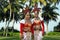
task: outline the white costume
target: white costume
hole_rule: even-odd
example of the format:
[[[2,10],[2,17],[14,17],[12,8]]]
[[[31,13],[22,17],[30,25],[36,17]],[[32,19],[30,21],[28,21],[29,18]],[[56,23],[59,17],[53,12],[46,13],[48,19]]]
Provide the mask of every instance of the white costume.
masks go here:
[[[40,25],[37,30],[39,30],[40,27],[41,26],[41,30],[40,31],[36,31],[36,29],[34,29],[34,40],[42,40],[43,37],[43,34],[44,34],[44,23],[43,23],[43,20],[41,20],[39,21],[39,20],[35,20],[35,18],[34,19],[32,19],[32,22],[33,22],[33,28],[34,28],[34,26],[36,26],[35,28],[37,28],[38,25]],[[41,18],[41,19],[43,19]],[[37,26],[36,26],[37,25]]]

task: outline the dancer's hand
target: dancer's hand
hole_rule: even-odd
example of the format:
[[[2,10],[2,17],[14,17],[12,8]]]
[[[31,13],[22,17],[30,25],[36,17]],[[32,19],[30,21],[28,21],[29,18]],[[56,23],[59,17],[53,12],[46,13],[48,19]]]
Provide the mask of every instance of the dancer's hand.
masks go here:
[[[34,40],[34,34],[32,34],[32,40]]]
[[[23,34],[20,34],[20,37],[23,38]]]
[[[41,35],[44,36],[44,33]]]

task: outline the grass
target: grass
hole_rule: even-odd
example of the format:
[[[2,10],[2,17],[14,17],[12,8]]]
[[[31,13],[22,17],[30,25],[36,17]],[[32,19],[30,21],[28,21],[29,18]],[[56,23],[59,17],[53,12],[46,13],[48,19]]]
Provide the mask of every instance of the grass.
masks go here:
[[[20,38],[18,37],[0,37],[0,40],[20,40]]]
[[[49,34],[44,36],[43,40],[60,40],[60,35],[56,35],[56,33],[51,33],[53,32],[49,33]],[[20,40],[19,33],[14,33],[14,34],[13,38],[12,36],[10,37],[0,37],[0,40]],[[59,32],[58,34],[60,34]],[[55,35],[52,35],[53,34]]]
[[[56,36],[57,37],[53,36],[55,37],[50,36],[46,36],[42,39],[45,40],[60,40],[60,37]],[[20,40],[20,38],[18,37],[0,37],[0,40]]]
[[[42,39],[45,40],[60,40],[60,36],[46,36]]]

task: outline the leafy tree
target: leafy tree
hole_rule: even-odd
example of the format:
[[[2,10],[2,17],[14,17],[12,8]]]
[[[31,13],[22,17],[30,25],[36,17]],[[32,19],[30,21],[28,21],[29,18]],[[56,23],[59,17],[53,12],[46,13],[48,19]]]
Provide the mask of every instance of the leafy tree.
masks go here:
[[[54,31],[56,32],[60,32],[60,21],[58,25],[54,27]]]

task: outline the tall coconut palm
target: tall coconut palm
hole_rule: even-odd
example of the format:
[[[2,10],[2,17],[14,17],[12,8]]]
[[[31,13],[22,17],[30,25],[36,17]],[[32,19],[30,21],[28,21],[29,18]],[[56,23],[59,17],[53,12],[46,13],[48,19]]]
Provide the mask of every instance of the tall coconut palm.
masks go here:
[[[10,22],[12,19],[13,21],[12,31],[13,33],[14,23],[14,22],[18,20],[19,19],[20,20],[18,12],[20,11],[20,8],[24,8],[22,6],[23,4],[19,1],[21,0],[15,0],[11,1],[9,0],[10,2],[9,1],[10,9],[10,14],[9,22]],[[9,25],[9,24],[8,22],[8,27]],[[10,6],[10,4],[11,4],[11,5]]]
[[[10,22],[12,16],[11,16],[13,12],[17,12],[21,9],[19,8],[22,8],[20,4],[21,4],[20,0],[0,0],[0,5],[1,5],[0,9],[1,7],[0,11],[2,12],[2,16],[0,19],[4,18],[3,19],[5,20],[6,24],[7,22],[6,22],[7,18],[10,18],[8,20],[8,25],[7,26],[5,25],[7,29],[6,30],[6,37],[8,33],[8,26]],[[7,17],[5,17],[8,11],[9,9],[9,15],[6,16],[10,16],[9,17],[5,18]]]
[[[20,8],[21,8],[23,7],[19,4],[21,4],[20,0],[8,0],[9,6],[8,4],[7,8],[10,9],[10,15],[8,25],[8,27],[12,17],[15,22],[14,18],[15,14],[14,12],[17,12],[15,13],[19,12]],[[13,18],[12,16],[13,13]],[[13,24],[14,26],[14,21]],[[18,16],[18,15],[17,14],[17,16]],[[12,26],[12,28],[13,28],[13,27]],[[7,30],[8,30],[8,29],[7,28]]]
[[[6,9],[6,8],[8,4],[5,0],[0,0],[0,9],[1,7],[0,12],[1,18],[0,19],[4,21],[2,22],[5,22],[5,24],[4,28],[5,26],[4,31],[4,36],[5,34],[5,29],[7,26],[6,27],[7,23],[7,22],[9,18],[9,10]],[[6,10],[7,10],[7,11],[6,12]]]
[[[21,19],[20,15],[16,12],[13,12],[11,16],[11,20],[9,21],[12,21],[13,25],[12,23],[12,35],[14,31],[14,25],[15,21],[16,23]]]
[[[58,9],[57,7],[48,3],[47,4],[47,5],[43,7],[43,11],[42,16],[43,17],[45,22],[46,22],[47,26],[46,29],[47,27],[46,31],[48,34],[48,24],[50,20],[52,20],[56,21],[57,17],[59,14],[55,11],[53,10]]]

